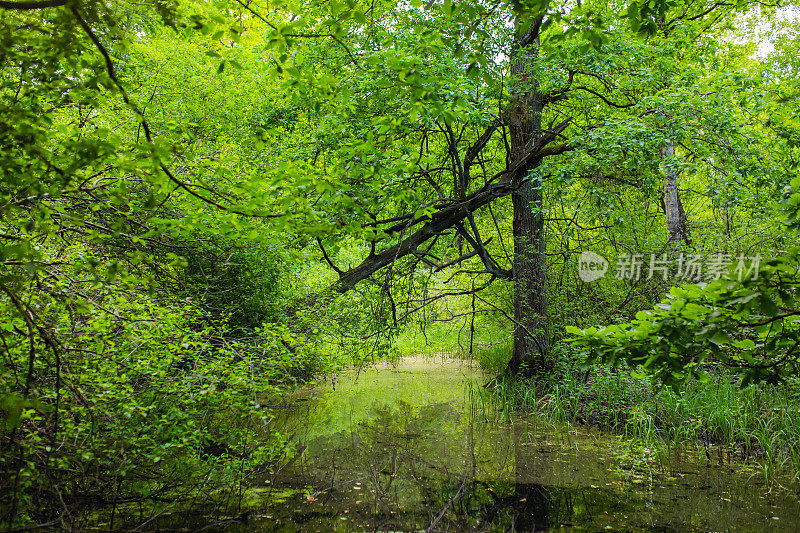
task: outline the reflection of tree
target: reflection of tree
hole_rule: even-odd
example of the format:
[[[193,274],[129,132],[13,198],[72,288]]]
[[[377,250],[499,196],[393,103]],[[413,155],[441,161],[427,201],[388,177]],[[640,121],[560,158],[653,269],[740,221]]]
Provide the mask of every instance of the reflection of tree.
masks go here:
[[[553,524],[550,517],[553,504],[550,491],[542,485],[534,484],[515,483],[513,494],[500,498],[487,510],[486,521],[493,524],[499,516],[505,516],[510,520],[509,529],[513,531],[538,531],[547,528]]]
[[[383,410],[378,417],[384,422],[383,431],[377,431],[372,434],[380,437],[384,446],[389,440],[386,429],[401,426],[406,433],[395,435],[394,441],[402,441],[400,460],[403,469],[418,495],[418,513],[413,522],[427,515],[428,521],[426,531],[450,530],[493,529],[499,527],[515,531],[536,531],[568,521],[572,515],[571,495],[569,491],[555,489],[555,500],[553,490],[539,484],[521,481],[528,477],[524,454],[515,437],[514,449],[516,472],[520,478],[516,482],[497,480],[490,482],[480,479],[487,473],[479,471],[476,447],[480,442],[475,439],[475,421],[470,417],[457,420],[454,428],[464,436],[466,447],[459,450],[463,468],[457,468],[454,461],[437,460],[427,439],[406,439],[410,429],[422,433],[433,428],[440,428],[454,422],[452,412],[444,415],[439,406],[433,410],[430,406],[411,419],[402,416],[402,408],[391,414]]]
[[[608,504],[594,491],[546,486],[536,481],[556,466],[547,456],[520,442],[528,433],[519,430],[501,446],[487,437],[497,436],[497,429],[475,421],[468,415],[454,410],[452,405],[445,403],[415,408],[401,402],[396,404],[374,404],[368,417],[356,423],[348,430],[317,438],[309,442],[304,467],[297,469],[308,474],[301,482],[327,492],[317,500],[324,510],[347,509],[351,520],[360,511],[362,520],[376,530],[479,531],[537,531],[571,523],[589,523],[593,515],[601,514]],[[355,480],[364,485],[362,490],[352,491]]]

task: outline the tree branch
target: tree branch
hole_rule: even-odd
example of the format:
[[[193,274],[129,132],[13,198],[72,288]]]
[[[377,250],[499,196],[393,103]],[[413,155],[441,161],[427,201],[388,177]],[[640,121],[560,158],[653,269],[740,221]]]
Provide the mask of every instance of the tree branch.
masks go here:
[[[606,104],[616,108],[623,109],[633,107],[636,103],[622,104],[618,104],[608,99],[599,93],[587,87],[583,86],[578,86],[570,90],[583,90],[601,99]]]
[[[467,196],[464,200],[447,205],[434,213],[426,223],[409,236],[382,252],[368,257],[360,264],[341,275],[339,281],[330,288],[340,293],[345,293],[354,288],[359,281],[367,278],[382,268],[414,252],[423,243],[449,229],[466,218],[468,213],[472,213],[496,199],[510,194],[515,189],[508,183],[490,183],[474,193]]]
[[[472,251],[462,255],[457,258],[453,260],[440,265],[436,268],[434,272],[438,272],[444,269],[454,265],[459,264],[468,259],[478,254],[478,249],[473,249]],[[486,241],[482,243],[484,247],[490,243],[492,239],[491,238]]]
[[[339,275],[343,275],[343,271],[336,266],[329,257],[321,240],[318,236],[316,240],[321,251],[324,259],[333,270]]]
[[[464,173],[467,174],[475,159],[483,149],[491,138],[494,133],[500,125],[499,119],[490,124],[481,136],[467,151],[464,158]]]
[[[531,164],[535,159],[545,157],[541,155],[547,145],[551,142],[562,132],[563,132],[572,121],[571,116],[553,128],[546,130],[536,141],[517,161],[513,162],[511,166],[496,175],[493,180],[505,175],[513,176],[518,170]],[[545,155],[553,155],[549,153]]]
[[[465,229],[461,223],[456,224],[455,228],[469,243],[473,248],[477,250],[480,257],[487,271],[496,277],[502,279],[512,279],[512,270],[507,270],[503,269],[493,260],[484,247],[479,234],[477,226],[471,213],[467,213],[467,218],[475,235],[474,239]]]
[[[0,8],[8,10],[35,10],[53,7],[60,7],[67,4],[67,0],[48,0],[38,1],[16,2],[4,1],[6,0],[0,0]]]

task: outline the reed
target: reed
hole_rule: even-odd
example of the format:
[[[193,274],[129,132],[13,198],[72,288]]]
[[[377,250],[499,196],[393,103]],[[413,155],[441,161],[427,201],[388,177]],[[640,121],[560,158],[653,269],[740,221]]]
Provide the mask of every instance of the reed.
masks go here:
[[[707,382],[689,382],[679,393],[632,376],[628,369],[611,370],[604,367],[582,368],[577,365],[559,369],[554,375],[534,382],[505,376],[496,380],[490,392],[504,417],[533,414],[557,424],[578,424],[591,426],[622,435],[628,439],[661,449],[660,453],[677,457],[690,451],[706,461],[727,464],[744,462],[757,464],[769,484],[788,478],[792,483],[800,481],[800,379],[778,385],[760,385],[741,388],[732,375],[719,371]]]

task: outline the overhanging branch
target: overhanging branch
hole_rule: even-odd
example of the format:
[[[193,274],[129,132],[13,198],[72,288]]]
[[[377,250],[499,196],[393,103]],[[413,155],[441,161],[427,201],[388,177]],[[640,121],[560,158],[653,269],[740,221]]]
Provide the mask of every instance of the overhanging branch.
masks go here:
[[[368,257],[360,264],[341,275],[338,282],[331,289],[341,293],[349,292],[360,281],[367,278],[382,268],[416,251],[418,247],[431,238],[453,227],[462,221],[471,213],[499,198],[510,194],[514,189],[509,183],[490,183],[461,201],[452,203],[435,212],[425,224],[403,240],[380,253]]]

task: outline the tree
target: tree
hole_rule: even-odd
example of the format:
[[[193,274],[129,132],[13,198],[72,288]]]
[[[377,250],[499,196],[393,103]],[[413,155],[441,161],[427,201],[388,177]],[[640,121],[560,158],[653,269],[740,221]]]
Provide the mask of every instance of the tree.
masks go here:
[[[727,181],[725,190],[712,189],[714,193],[734,198],[742,188],[741,179],[753,179],[751,190],[766,189],[767,197],[763,199],[774,232],[773,245],[777,250],[753,263],[742,262],[742,254],[732,259],[728,272],[721,272],[718,280],[673,288],[655,308],[640,311],[631,322],[596,328],[570,328],[573,343],[586,352],[590,360],[598,360],[614,365],[625,363],[676,389],[689,379],[708,380],[707,372],[722,366],[736,374],[742,387],[755,383],[779,383],[796,376],[800,362],[800,314],[797,236],[800,201],[798,170],[798,125],[795,119],[797,76],[795,52],[797,33],[789,29],[788,34],[778,34],[776,51],[760,62],[743,61],[741,74],[727,76],[727,85],[738,89],[727,97],[733,101],[738,94],[740,123],[750,123],[739,132],[758,147],[769,147],[766,154],[753,154],[742,148],[723,151],[721,164],[728,155],[739,158],[738,168],[725,169],[738,179]],[[748,209],[742,226],[755,231],[753,210]]]
[[[690,123],[677,126],[678,116],[647,125],[648,117],[663,111],[662,106],[674,104],[698,78],[701,51],[681,60],[680,47],[708,34],[733,13],[718,3],[668,7],[633,4],[626,12],[638,28],[654,33],[647,43],[613,22],[614,31],[601,31],[603,20],[614,20],[613,7],[583,6],[572,10],[552,2],[510,5],[513,31],[506,31],[500,23],[505,13],[503,6],[487,9],[480,4],[426,5],[429,11],[419,15],[383,11],[386,22],[374,22],[375,31],[394,43],[386,50],[372,31],[365,33],[373,39],[353,46],[357,50],[368,50],[366,72],[377,79],[381,102],[390,102],[393,116],[374,119],[375,130],[365,140],[379,143],[385,157],[363,147],[339,156],[345,170],[338,180],[347,183],[351,175],[364,169],[374,181],[380,164],[402,177],[389,183],[414,185],[414,191],[400,190],[382,205],[385,215],[363,208],[385,181],[359,183],[367,188],[351,195],[356,205],[348,212],[370,217],[370,252],[363,261],[350,269],[339,269],[323,249],[323,254],[339,274],[338,292],[346,292],[365,279],[407,257],[440,270],[447,262],[430,253],[448,230],[454,230],[472,249],[456,261],[480,260],[481,267],[467,272],[514,282],[515,347],[508,370],[540,372],[548,368],[548,324],[544,190],[547,174],[572,164],[557,156],[573,151],[603,160],[598,166],[614,167],[616,160],[601,144],[603,133],[627,136],[626,142],[636,141],[656,169],[664,151],[671,161],[675,143],[663,129],[667,125],[683,137]],[[497,257],[498,247],[484,243],[481,228],[492,230],[490,205],[499,205],[506,196],[512,200],[514,249],[511,261]],[[491,59],[479,53],[481,39],[459,39],[454,27],[483,29],[483,35],[496,35],[508,59],[509,75],[506,82]],[[667,194],[668,224],[687,238],[674,170],[667,170],[663,189]],[[407,45],[390,30],[404,31],[410,26],[418,29],[427,47],[438,38],[429,28],[433,27],[444,36],[433,52]],[[459,82],[473,86],[473,93],[457,92],[458,82],[431,85],[432,71],[457,75],[461,63],[468,73]],[[712,123],[720,108],[712,108],[708,117],[699,114],[699,134],[718,135],[721,131]],[[410,165],[387,164],[390,159],[407,157],[412,138],[420,148],[417,163]],[[349,226],[331,229],[325,239],[338,232],[352,238],[360,233]],[[622,69],[625,54],[640,54],[635,67]],[[470,106],[499,108],[497,116],[477,112]],[[359,71],[359,63],[348,53],[345,66]],[[474,18],[481,13],[479,20],[494,21],[486,29]],[[664,84],[660,76],[674,76],[677,82]],[[603,47],[597,50],[586,44],[586,38]],[[419,108],[422,101],[432,108],[423,113]],[[695,111],[684,104],[687,119]],[[470,173],[479,165],[482,177]],[[331,219],[342,210],[335,204]],[[404,114],[417,120],[416,124],[402,118]],[[423,64],[427,77],[419,77]],[[619,133],[619,125],[631,129]],[[694,68],[681,74],[680,68]]]
[[[281,226],[298,225],[327,245],[340,238],[361,239],[369,245],[369,254],[353,268],[339,269],[323,248],[322,252],[340,277],[334,288],[341,293],[408,256],[421,263],[447,232],[454,231],[472,250],[450,262],[433,260],[436,268],[479,259],[483,269],[471,272],[493,279],[514,280],[515,347],[509,369],[545,370],[549,348],[544,201],[545,179],[542,163],[572,150],[587,151],[620,111],[647,116],[653,109],[633,92],[636,71],[625,74],[615,71],[621,50],[641,52],[637,36],[624,29],[612,10],[625,6],[571,6],[548,2],[486,5],[476,2],[429,4],[419,13],[396,4],[307,6],[299,18],[279,9],[267,19],[254,4],[238,5],[249,27],[232,26],[228,33],[235,44],[244,30],[260,30],[275,57],[276,73],[294,101],[315,118],[314,156],[294,148],[278,155],[285,160],[264,171],[280,199],[264,203]],[[201,202],[243,215],[255,215],[261,180],[232,196],[213,184],[192,187],[169,170],[167,144],[151,135],[147,120],[119,82],[111,56],[89,22],[103,21],[114,39],[112,14],[92,4],[68,8],[58,3],[4,5],[5,9],[51,8],[73,28],[68,41],[80,52],[97,49],[108,76],[106,83],[119,92],[140,123],[158,170],[148,178],[160,187],[171,186]],[[632,3],[625,12],[634,29],[661,35],[674,44],[687,42],[730,15],[720,4],[674,6],[658,3]],[[505,197],[511,197],[514,241],[513,260],[496,258],[497,242],[490,244],[481,237],[482,228],[498,227],[489,207]],[[215,12],[210,18],[166,8],[160,17],[174,27],[177,20],[191,20],[207,34],[223,16]],[[356,89],[335,87],[341,75],[357,80]],[[595,50],[613,35],[616,51]],[[262,137],[287,131],[287,127],[263,128]],[[314,45],[321,39],[334,44],[330,51],[322,52]],[[509,77],[502,77],[502,53],[508,57]],[[420,145],[418,160],[412,161],[412,145]],[[576,125],[576,113],[584,113],[589,120]],[[419,32],[421,43],[401,33]],[[669,208],[681,213],[670,192]],[[346,126],[334,136],[337,120]],[[625,81],[630,87],[620,88],[616,79]],[[373,206],[376,192],[383,205]],[[374,109],[363,109],[365,97]],[[503,24],[511,16],[513,28]],[[293,142],[304,136],[288,135]]]
[[[690,233],[687,224],[687,219],[685,211],[679,195],[678,182],[678,172],[672,164],[675,157],[675,149],[672,140],[667,140],[662,147],[662,153],[663,157],[666,162],[663,170],[664,178],[664,206],[667,222],[668,238],[668,242],[673,243],[678,243],[683,242],[690,243]]]

